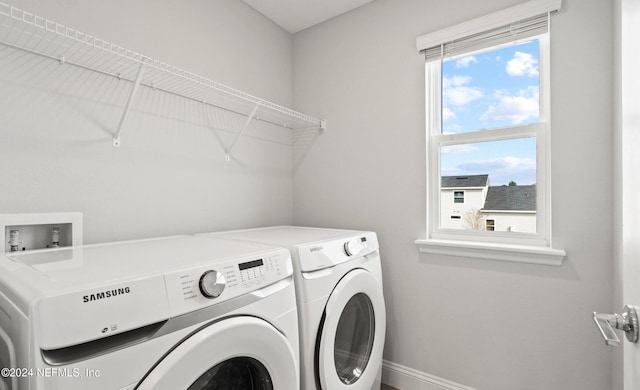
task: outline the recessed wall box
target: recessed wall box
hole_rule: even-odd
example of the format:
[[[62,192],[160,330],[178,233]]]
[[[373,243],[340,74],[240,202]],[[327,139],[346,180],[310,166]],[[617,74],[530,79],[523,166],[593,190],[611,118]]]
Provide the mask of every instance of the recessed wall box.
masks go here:
[[[0,230],[4,236],[3,242],[0,246],[0,254],[16,250],[20,251],[82,245],[82,227],[83,215],[79,212],[71,212],[69,213],[44,213],[22,214],[0,214]]]

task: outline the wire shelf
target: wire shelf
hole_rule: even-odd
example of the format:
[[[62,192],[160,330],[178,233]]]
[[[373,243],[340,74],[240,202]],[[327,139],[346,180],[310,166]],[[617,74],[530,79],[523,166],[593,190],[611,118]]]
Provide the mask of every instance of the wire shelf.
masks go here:
[[[310,131],[319,134],[325,130],[325,121],[313,117],[235,89],[193,73],[154,59],[93,36],[0,2],[0,43],[8,47],[20,50],[67,64],[129,81],[133,84],[131,94],[114,138],[114,145],[119,145],[119,137],[124,127],[127,114],[137,90],[140,86],[162,91],[245,116],[248,123],[253,120],[262,121],[300,132]],[[239,129],[240,136],[244,129]]]

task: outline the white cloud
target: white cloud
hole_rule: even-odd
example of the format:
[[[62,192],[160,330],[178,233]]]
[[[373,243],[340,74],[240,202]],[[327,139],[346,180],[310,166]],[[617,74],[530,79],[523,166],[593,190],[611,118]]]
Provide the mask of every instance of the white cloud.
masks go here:
[[[537,87],[529,87],[527,90],[519,90],[515,96],[511,95],[504,91],[496,91],[495,96],[498,100],[497,105],[490,105],[486,112],[479,119],[484,122],[508,122],[511,124],[518,124],[530,119],[535,118],[539,116],[539,93]]]
[[[480,150],[476,145],[470,144],[457,144],[459,145],[455,145],[443,146],[441,149],[441,154],[464,153],[469,153],[474,152]]]
[[[472,78],[468,76],[464,76],[456,75],[452,77],[444,77],[443,80],[443,88],[445,89],[462,86],[471,82]]]
[[[455,76],[451,78],[444,77],[443,82],[443,94],[446,105],[461,106],[483,97],[483,94],[479,88],[467,86],[471,81],[471,77],[465,76]]]
[[[507,184],[509,180],[514,180],[519,184],[523,185],[528,184],[534,184],[536,181],[536,163],[535,159],[529,158],[521,158],[509,156],[503,157],[472,161],[459,165],[454,169],[464,172],[478,172],[489,173],[493,185]]]
[[[526,75],[531,77],[539,75],[538,65],[538,61],[531,54],[527,53],[520,52],[516,52],[513,59],[509,60],[507,63],[506,69],[507,73],[511,76],[522,76]]]
[[[534,159],[528,158],[521,158],[510,156],[505,157],[491,158],[483,160],[470,161],[459,165],[458,168],[469,171],[492,171],[496,172],[513,171],[521,171],[535,169],[536,167],[536,163]]]
[[[455,65],[457,69],[463,68],[467,68],[471,63],[476,63],[479,61],[473,56],[467,56],[462,58],[461,58],[456,61]]]
[[[459,106],[467,104],[483,97],[482,92],[477,88],[462,86],[445,90],[444,95],[445,101],[450,104],[455,106]]]
[[[456,115],[454,112],[447,107],[443,107],[442,114],[442,118],[445,122],[452,119],[455,119]]]
[[[444,167],[441,170],[441,176],[453,176],[464,175],[465,173],[458,170],[454,168],[450,168]]]

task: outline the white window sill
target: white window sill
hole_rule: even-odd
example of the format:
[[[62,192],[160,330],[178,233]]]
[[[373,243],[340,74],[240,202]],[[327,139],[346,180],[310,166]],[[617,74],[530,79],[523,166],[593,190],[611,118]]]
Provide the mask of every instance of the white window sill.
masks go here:
[[[519,245],[479,242],[461,241],[434,239],[419,239],[415,241],[418,247],[420,252],[425,253],[482,259],[534,264],[561,266],[566,253],[564,250],[554,249],[548,247],[524,245]]]

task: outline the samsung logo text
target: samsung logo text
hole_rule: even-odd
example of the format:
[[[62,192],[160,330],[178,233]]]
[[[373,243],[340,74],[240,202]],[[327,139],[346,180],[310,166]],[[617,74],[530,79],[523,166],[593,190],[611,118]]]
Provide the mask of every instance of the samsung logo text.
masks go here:
[[[114,289],[92,294],[83,296],[83,302],[86,303],[103,299],[111,298],[116,296],[130,293],[130,287],[125,287],[123,288]]]

